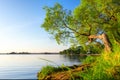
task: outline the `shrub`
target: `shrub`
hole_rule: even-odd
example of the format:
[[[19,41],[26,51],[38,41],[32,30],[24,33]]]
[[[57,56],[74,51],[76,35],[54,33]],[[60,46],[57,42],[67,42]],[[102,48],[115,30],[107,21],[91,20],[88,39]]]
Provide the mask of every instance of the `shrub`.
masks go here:
[[[83,79],[84,80],[120,80],[120,47],[116,45],[115,45],[113,49],[114,52],[108,53],[103,52],[99,58],[98,56],[95,60],[93,57],[89,56],[85,61],[85,63],[90,63],[92,64],[92,68],[87,69],[83,72],[79,73],[79,77],[80,75]]]

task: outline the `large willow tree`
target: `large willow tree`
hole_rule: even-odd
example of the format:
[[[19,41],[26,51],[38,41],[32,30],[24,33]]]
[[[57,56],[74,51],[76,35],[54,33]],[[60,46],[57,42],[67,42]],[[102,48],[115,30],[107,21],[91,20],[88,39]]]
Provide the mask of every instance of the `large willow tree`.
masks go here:
[[[57,42],[60,43],[64,43],[68,42],[73,43],[78,45],[78,44],[82,45],[86,45],[86,43],[95,42],[101,40],[104,45],[104,47],[105,51],[109,51],[109,53],[112,49],[112,44],[116,43],[119,44],[120,44],[120,0],[81,0],[81,1],[80,5],[73,10],[75,11],[71,11],[69,10],[63,9],[63,7],[59,4],[58,3],[53,6],[55,7],[44,7],[44,8],[46,11],[46,17],[42,26],[46,31],[53,35]],[[72,6],[71,4],[70,6]]]

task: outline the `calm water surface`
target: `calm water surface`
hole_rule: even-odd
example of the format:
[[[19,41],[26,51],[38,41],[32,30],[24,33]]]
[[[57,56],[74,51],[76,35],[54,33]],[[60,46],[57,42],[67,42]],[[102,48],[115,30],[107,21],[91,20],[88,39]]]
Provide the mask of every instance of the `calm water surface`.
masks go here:
[[[40,71],[40,70],[42,67],[50,64],[51,65],[55,65],[53,66],[59,65],[63,65],[61,64],[68,65],[73,65],[80,64],[80,62],[78,58],[79,57],[74,57],[62,55],[57,54],[47,55],[41,54],[39,55],[0,55],[0,79],[37,79],[37,72]],[[49,61],[53,61],[51,62],[49,62]],[[42,59],[47,59],[45,60]],[[53,64],[55,63],[56,63],[57,64]],[[48,61],[46,60],[50,60]],[[54,62],[54,63],[51,63],[53,62]]]

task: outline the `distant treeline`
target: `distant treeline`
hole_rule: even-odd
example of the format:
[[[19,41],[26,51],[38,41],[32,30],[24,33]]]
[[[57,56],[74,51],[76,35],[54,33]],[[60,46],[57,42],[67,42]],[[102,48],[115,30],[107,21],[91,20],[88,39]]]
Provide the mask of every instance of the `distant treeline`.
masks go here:
[[[36,53],[24,52],[12,52],[10,53],[5,53],[8,54],[59,54],[54,52],[52,53],[47,52],[41,53]],[[3,54],[5,54],[4,52]]]
[[[68,49],[61,51],[60,50],[60,54],[99,54],[104,48],[104,46],[98,43],[95,44],[97,45],[89,45],[85,47],[79,46],[75,47],[71,47]]]
[[[68,49],[61,51],[60,50],[60,54],[76,54],[85,53],[85,51],[82,46],[79,46],[75,47],[71,47]]]
[[[32,53],[24,52],[18,52],[20,53],[16,52],[12,52],[7,54],[30,54]]]

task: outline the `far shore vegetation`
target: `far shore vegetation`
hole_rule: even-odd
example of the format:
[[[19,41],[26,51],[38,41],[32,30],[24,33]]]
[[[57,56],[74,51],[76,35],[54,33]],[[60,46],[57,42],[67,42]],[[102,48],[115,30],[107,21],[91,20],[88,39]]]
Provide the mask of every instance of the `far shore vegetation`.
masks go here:
[[[82,66],[77,67],[74,69],[72,69],[67,66],[67,68],[65,71],[60,65],[59,69],[58,67],[49,66],[43,67],[41,71],[39,72],[38,73],[38,79],[59,79],[86,80],[120,80],[120,0],[81,0],[81,2],[73,11],[65,9],[58,3],[57,3],[52,7],[45,6],[44,9],[46,12],[46,16],[42,25],[40,26],[43,28],[50,34],[52,35],[57,42],[59,44],[63,43],[64,44],[69,44],[72,46],[68,49],[60,52],[62,54],[100,54],[100,56],[96,57],[89,55],[86,59],[82,61]]]
[[[60,54],[56,52],[49,52],[37,53],[25,52],[11,52],[9,53],[0,53],[0,55],[4,55],[2,54],[6,55],[13,54],[19,54],[17,55],[22,54],[29,54],[27,55],[32,54]]]

